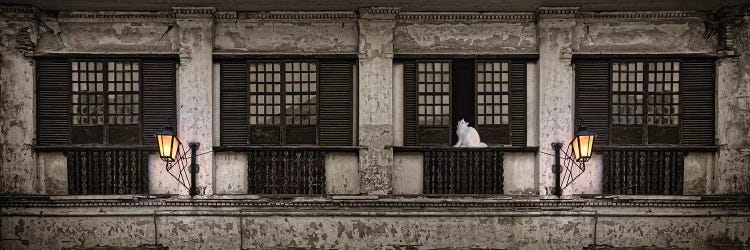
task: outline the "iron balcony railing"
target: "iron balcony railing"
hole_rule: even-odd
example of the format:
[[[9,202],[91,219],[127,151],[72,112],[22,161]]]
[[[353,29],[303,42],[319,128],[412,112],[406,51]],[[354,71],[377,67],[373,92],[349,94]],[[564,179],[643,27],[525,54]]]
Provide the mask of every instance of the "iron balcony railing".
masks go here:
[[[156,151],[152,149],[134,148],[114,148],[101,148],[67,149],[64,152],[67,159],[68,185],[68,194],[73,195],[104,194],[144,194],[149,192],[148,163],[149,153]]]
[[[604,167],[603,171],[604,175],[603,184],[605,193],[610,194],[662,195],[680,195],[683,191],[683,182],[684,160],[687,153],[686,149],[674,148],[623,148],[621,149],[607,149],[602,151]]]

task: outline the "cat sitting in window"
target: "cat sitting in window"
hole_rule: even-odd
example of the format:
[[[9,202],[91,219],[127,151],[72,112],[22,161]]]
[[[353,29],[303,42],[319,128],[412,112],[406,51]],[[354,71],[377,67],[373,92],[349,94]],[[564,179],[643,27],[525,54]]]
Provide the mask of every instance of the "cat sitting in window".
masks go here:
[[[482,142],[478,133],[476,129],[472,127],[468,127],[469,123],[462,119],[457,123],[457,128],[456,133],[458,137],[458,142],[453,147],[468,147],[483,148],[489,146]]]

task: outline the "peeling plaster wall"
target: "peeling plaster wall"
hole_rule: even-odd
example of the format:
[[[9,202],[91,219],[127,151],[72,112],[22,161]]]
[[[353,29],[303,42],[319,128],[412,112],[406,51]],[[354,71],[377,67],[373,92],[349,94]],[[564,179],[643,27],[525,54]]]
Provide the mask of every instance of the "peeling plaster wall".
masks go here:
[[[158,154],[153,154],[149,156],[149,190],[151,194],[173,194],[188,195],[188,190],[176,181],[170,174],[166,169],[166,163],[160,158]],[[173,171],[176,173],[178,171]]]
[[[750,218],[746,217],[723,216],[697,217],[650,217],[603,217],[599,218],[597,233],[598,244],[622,247],[640,247],[657,246],[676,249],[716,249],[747,248],[750,244]]]
[[[67,160],[63,152],[39,152],[37,155],[37,168],[44,172],[43,173],[41,180],[44,190],[43,194],[54,195],[68,195],[68,189]]]
[[[383,17],[375,16],[368,18],[360,18],[359,23],[359,78],[358,82],[359,104],[359,145],[369,147],[365,150],[360,151],[360,178],[361,187],[360,192],[370,194],[386,194],[391,193],[391,178],[393,163],[393,151],[385,146],[393,145],[394,139],[393,133],[394,129],[392,112],[393,84],[392,80],[393,30],[395,26],[394,17]]]
[[[572,43],[574,38],[572,31],[576,23],[570,16],[564,18],[540,16],[538,21],[539,39],[539,98],[539,151],[552,152],[551,144],[558,142],[562,143],[569,141],[573,134],[573,111],[574,89],[573,72],[571,62]],[[554,175],[551,168],[554,161],[553,157],[545,157],[539,156],[539,175],[537,175],[539,195],[551,195],[554,190]],[[566,189],[567,193],[572,189]]]
[[[423,183],[424,172],[423,161],[423,153],[419,152],[405,152],[401,153],[394,153],[394,161],[392,181],[393,194],[423,194],[424,190]]]
[[[330,152],[326,154],[325,164],[326,182],[326,194],[344,194],[355,195],[360,194],[361,182],[360,184],[359,162],[358,153],[342,152]]]
[[[150,216],[144,215],[142,216],[81,216],[59,217],[0,217],[2,221],[0,248],[5,249],[57,249],[102,246],[139,246],[154,243],[154,219]]]
[[[352,21],[329,21],[325,20],[317,21],[300,20],[296,21],[276,21],[272,22],[262,21],[230,20],[218,20],[215,26],[216,34],[214,41],[215,52],[220,53],[274,53],[293,54],[316,53],[344,53],[353,54],[357,52],[357,23]]]
[[[681,19],[579,19],[574,28],[573,43],[572,47],[575,53],[628,53],[641,54],[664,53],[714,53],[716,49],[715,41],[704,39],[705,24],[701,18],[683,18]]]
[[[456,212],[400,211],[277,211],[199,210],[188,208],[173,210],[162,208],[107,208],[63,208],[51,213],[66,216],[36,215],[36,209],[4,210],[6,214],[22,213],[27,215],[14,217],[0,217],[2,227],[0,249],[31,249],[156,246],[172,249],[253,249],[286,248],[367,249],[400,248],[436,249],[447,248],[540,249],[580,249],[591,246],[675,248],[686,249],[740,248],[750,246],[750,229],[747,225],[750,218],[747,214],[731,214],[713,209],[714,216],[706,210],[692,209],[653,208],[653,211],[639,211],[634,208],[607,208],[596,212],[583,210],[522,212],[496,211]]]
[[[37,32],[32,20],[23,18],[16,19],[3,17],[0,21],[0,139],[0,193],[19,193],[34,194],[42,192],[43,188],[38,180],[40,172],[35,165],[35,154],[33,150],[35,125],[34,100],[35,85],[34,64],[31,56],[35,48],[37,40]]]
[[[709,152],[692,152],[687,154],[684,159],[684,181],[683,194],[688,195],[698,195],[710,193],[707,189],[708,180],[707,179],[709,172],[713,172],[714,167],[715,153]]]
[[[504,154],[503,161],[503,188],[504,194],[511,195],[535,195],[538,191],[534,183],[534,176],[536,165],[536,154],[529,152],[510,152]]]
[[[536,25],[531,21],[523,22],[458,21],[441,21],[399,21],[394,32],[394,53],[399,54],[513,54],[536,53],[537,39]]]
[[[160,216],[156,218],[157,229],[159,245],[172,249],[240,249],[241,243],[239,232],[239,228],[241,225],[239,217],[219,216],[202,216],[198,215],[180,216],[169,215],[171,216]]]
[[[750,194],[750,56],[750,42],[745,42],[745,48],[740,48],[741,56],[735,57],[719,58],[717,65],[717,119],[716,123],[717,143],[720,147],[715,166],[708,174],[708,193],[727,194]],[[745,30],[744,36],[747,37],[750,30]]]
[[[212,96],[212,79],[213,25],[212,14],[193,15],[189,14],[177,14],[177,31],[179,35],[180,55],[180,64],[177,77],[178,135],[184,143],[199,143],[198,153],[211,151],[213,147]],[[205,195],[213,194],[214,167],[213,154],[204,154],[196,160],[200,168],[197,177],[197,185],[198,193]]]
[[[245,218],[243,222],[245,230],[243,248],[256,249],[299,247],[353,249],[377,249],[389,247],[395,248],[412,246],[424,249],[454,248],[527,249],[552,249],[551,247],[567,249],[589,245],[593,229],[590,225],[593,218],[560,216],[550,217],[486,217],[482,216],[470,217],[393,217],[389,216],[377,217],[362,216],[346,217],[295,217],[291,220],[281,216]],[[564,238],[560,232],[567,232]]]
[[[214,153],[214,166],[215,172],[214,176],[215,194],[248,194],[248,157],[247,153],[229,152]]]
[[[60,53],[74,53],[78,52],[91,53],[173,53],[177,52],[179,45],[174,19],[160,19],[139,21],[78,18],[46,18],[43,23],[41,30],[44,31],[39,39],[38,52],[43,53],[55,52]]]

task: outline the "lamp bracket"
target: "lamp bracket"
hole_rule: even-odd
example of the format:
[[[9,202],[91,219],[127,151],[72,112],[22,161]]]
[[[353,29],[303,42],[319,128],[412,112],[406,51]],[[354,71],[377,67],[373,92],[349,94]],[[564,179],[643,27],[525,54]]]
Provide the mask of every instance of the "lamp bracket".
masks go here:
[[[560,192],[570,185],[584,173],[586,169],[585,162],[579,162],[575,161],[575,156],[574,154],[572,142],[570,143],[563,149],[563,144],[558,142],[552,144],[552,148],[556,151],[560,150],[560,165],[555,167],[560,169],[552,169],[561,176],[561,183]]]
[[[184,187],[189,190],[191,185],[190,166],[190,157],[184,157],[189,154],[188,150],[180,144],[178,147],[178,152],[176,158],[173,162],[166,162],[166,168],[167,172],[179,183]]]

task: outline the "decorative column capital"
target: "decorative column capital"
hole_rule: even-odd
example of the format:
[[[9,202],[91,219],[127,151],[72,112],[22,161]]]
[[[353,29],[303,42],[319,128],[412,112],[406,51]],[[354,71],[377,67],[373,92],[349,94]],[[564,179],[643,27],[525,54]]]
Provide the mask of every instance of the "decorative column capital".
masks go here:
[[[173,11],[178,19],[183,18],[213,18],[213,16],[216,12],[216,9],[213,7],[172,7]]]
[[[359,8],[359,16],[361,19],[384,20],[395,20],[400,12],[400,8],[396,7],[371,7],[367,8]]]
[[[572,19],[576,18],[576,14],[578,13],[579,7],[540,7],[537,11],[537,15],[539,19]]]
[[[39,16],[40,10],[34,6],[18,5],[0,5],[0,13],[3,17],[11,19],[21,20],[26,19],[33,19]]]

